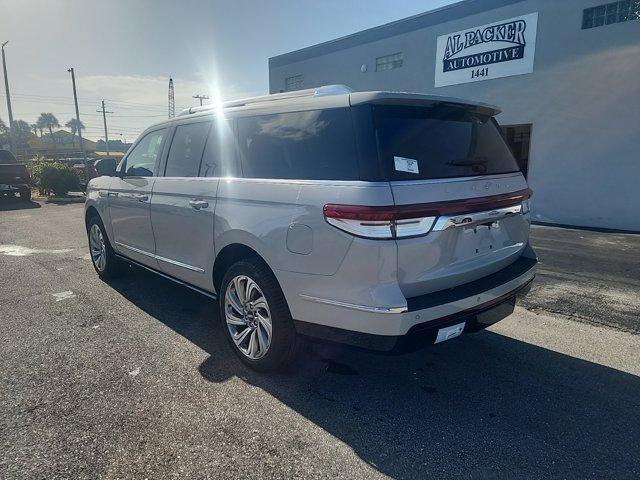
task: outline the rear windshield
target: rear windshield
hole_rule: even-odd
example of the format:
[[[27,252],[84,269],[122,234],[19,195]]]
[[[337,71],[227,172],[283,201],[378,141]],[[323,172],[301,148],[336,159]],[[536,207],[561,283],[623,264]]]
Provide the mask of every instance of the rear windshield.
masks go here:
[[[389,180],[405,180],[434,179],[508,173],[519,171],[517,164],[499,131],[496,123],[490,116],[480,114],[458,107],[442,104],[436,104],[428,107],[394,106],[374,106],[374,117],[380,158]]]

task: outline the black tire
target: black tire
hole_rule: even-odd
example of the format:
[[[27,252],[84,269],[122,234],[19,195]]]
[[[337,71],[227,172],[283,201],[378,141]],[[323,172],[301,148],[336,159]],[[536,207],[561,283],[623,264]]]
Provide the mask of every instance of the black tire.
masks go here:
[[[89,245],[89,251],[94,269],[101,279],[105,280],[115,278],[121,275],[123,272],[125,264],[117,257],[111,245],[107,235],[106,230],[99,216],[95,214],[89,218],[87,225],[87,233]],[[92,229],[94,226],[98,228],[104,241],[104,255],[105,261],[104,268],[101,269],[97,264],[92,253],[91,235]]]
[[[284,367],[292,362],[301,350],[302,340],[296,332],[286,300],[277,280],[272,272],[264,262],[259,259],[249,258],[235,263],[226,271],[221,284],[219,302],[219,314],[223,329],[231,348],[241,361],[250,368],[263,372],[277,370]],[[234,341],[226,319],[225,310],[226,296],[234,278],[245,275],[255,282],[266,299],[270,313],[272,330],[270,344],[262,358],[255,359],[251,358],[241,351]]]
[[[29,188],[24,188],[20,190],[20,198],[22,201],[29,202],[31,201],[31,189]]]

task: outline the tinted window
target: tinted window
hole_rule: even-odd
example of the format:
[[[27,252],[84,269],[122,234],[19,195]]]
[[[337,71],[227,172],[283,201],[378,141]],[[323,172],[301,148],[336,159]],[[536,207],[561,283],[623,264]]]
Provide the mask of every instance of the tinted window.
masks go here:
[[[378,138],[381,161],[387,170],[389,179],[393,180],[412,179],[432,179],[495,174],[517,172],[519,168],[491,116],[477,114],[459,107],[452,107],[440,104],[432,107],[374,106],[374,115]]]
[[[16,159],[10,151],[6,150],[0,150],[0,163],[17,163]]]
[[[161,153],[161,150],[166,130],[163,129],[149,133],[138,142],[138,143],[126,158],[126,176],[142,176],[147,177],[154,176],[155,169]]]
[[[236,160],[235,137],[229,120],[223,119],[215,119],[207,139],[206,145],[200,169],[200,176],[205,177],[234,177],[239,176],[236,165]]]
[[[202,122],[177,126],[169,151],[165,173],[165,177],[194,177],[198,176],[199,169],[206,140],[211,124],[210,122]]]
[[[358,179],[358,163],[351,117],[348,109],[333,109],[279,114],[238,119],[239,137],[239,147],[241,151],[243,176],[251,178],[300,179],[335,180],[351,180]]]

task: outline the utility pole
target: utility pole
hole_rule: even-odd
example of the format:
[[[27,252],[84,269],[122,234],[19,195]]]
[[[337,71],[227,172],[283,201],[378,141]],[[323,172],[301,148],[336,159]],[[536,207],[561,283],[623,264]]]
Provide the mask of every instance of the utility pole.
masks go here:
[[[175,105],[174,90],[174,86],[172,78],[169,79],[168,96],[168,118],[170,119],[175,117]]]
[[[208,100],[210,96],[198,94],[196,95],[195,95],[191,98],[199,99],[200,102],[200,106],[204,105],[203,104],[203,100]]]
[[[14,131],[12,110],[10,96],[9,85],[6,66],[5,53],[4,47],[7,45],[8,41],[2,43],[1,49],[2,51],[2,58],[4,77],[7,105],[9,120],[9,131],[10,149],[12,153],[17,154],[17,151],[15,150],[14,137]]]
[[[106,114],[109,113],[113,113],[115,112],[106,111],[105,107],[105,103],[104,98],[101,103],[101,109],[96,110],[96,112],[102,112],[104,128],[106,151],[108,157],[109,155],[108,135],[106,119]]]
[[[82,138],[80,117],[78,104],[76,87],[75,78],[74,68],[72,67],[68,69],[71,74],[75,107],[76,117],[78,129],[78,134],[80,146],[84,164],[85,174],[85,179],[86,185],[88,185],[89,179],[89,171],[87,159],[84,147],[83,138]]]

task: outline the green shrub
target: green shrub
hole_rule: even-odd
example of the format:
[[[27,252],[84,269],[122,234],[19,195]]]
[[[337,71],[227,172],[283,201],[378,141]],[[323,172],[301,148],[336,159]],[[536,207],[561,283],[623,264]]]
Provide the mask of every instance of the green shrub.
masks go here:
[[[46,161],[38,159],[34,161],[30,164],[31,175],[41,194],[49,195],[52,193],[58,196],[66,195],[70,191],[76,191],[80,190],[80,184],[78,175],[76,171],[65,163]]]

